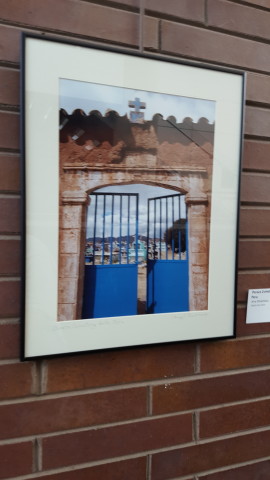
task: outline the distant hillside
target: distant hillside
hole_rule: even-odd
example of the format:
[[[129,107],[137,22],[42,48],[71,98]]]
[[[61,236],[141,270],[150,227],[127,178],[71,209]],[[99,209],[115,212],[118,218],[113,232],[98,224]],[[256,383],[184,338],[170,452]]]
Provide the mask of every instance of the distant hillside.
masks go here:
[[[135,241],[135,235],[129,235],[131,236],[124,235],[122,236],[121,237],[121,241],[127,241],[131,242]],[[108,237],[104,237],[104,241],[110,243],[111,241],[114,242],[114,241],[119,242],[120,240],[120,236],[114,237],[110,237],[106,236]],[[103,237],[99,236],[98,236],[96,237],[95,238],[95,242],[97,243],[103,241]],[[139,240],[147,242],[147,237],[143,235],[139,235]],[[93,242],[94,240],[94,237],[88,237],[86,240],[86,242]]]

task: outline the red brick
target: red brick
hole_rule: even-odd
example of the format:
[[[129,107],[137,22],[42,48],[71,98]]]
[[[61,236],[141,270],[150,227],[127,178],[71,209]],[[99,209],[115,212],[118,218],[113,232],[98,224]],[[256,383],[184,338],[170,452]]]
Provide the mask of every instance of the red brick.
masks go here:
[[[214,27],[227,31],[240,33],[254,37],[258,37],[266,39],[270,38],[269,26],[270,20],[270,13],[249,7],[223,0],[208,0],[208,25]]]
[[[247,202],[255,204],[256,203],[270,203],[269,178],[269,177],[263,174],[253,174],[250,173],[242,175],[241,192],[241,202]]]
[[[0,131],[0,148],[6,148],[19,149],[19,117],[17,113],[1,112],[0,115],[1,130]]]
[[[69,357],[58,359],[54,359],[46,361],[47,367],[47,379],[46,392],[53,392],[94,387],[105,385],[151,380],[160,378],[173,377],[194,373],[195,344],[186,345],[181,345],[157,346],[126,350],[109,352],[95,353],[78,357]]]
[[[269,288],[270,281],[269,276],[269,274],[257,273],[247,273],[243,271],[238,273],[238,301],[246,302],[247,300],[248,293],[248,289],[261,288]]]
[[[0,154],[0,192],[9,192],[13,193],[13,192],[17,193],[19,190],[19,157],[14,155]]]
[[[21,475],[26,475],[32,473],[32,442],[24,442],[23,443],[19,443],[0,446],[0,478],[4,479]]]
[[[206,411],[200,413],[200,437],[201,439],[233,433],[239,431],[269,426],[270,422],[270,400],[266,400],[247,404],[238,405]]]
[[[263,462],[257,462],[254,464],[231,469],[227,471],[223,471],[218,473],[204,475],[197,478],[200,480],[259,480],[269,480],[270,465],[270,461]]]
[[[253,6],[258,6],[263,7],[267,9],[270,9],[269,2],[269,0],[246,0],[246,3],[250,3]]]
[[[138,14],[108,7],[96,5],[88,2],[72,0],[47,0],[45,3],[41,0],[26,0],[18,3],[17,0],[11,0],[7,2],[0,0],[1,18],[22,25],[32,26],[52,30],[55,32],[63,32],[89,38],[94,38],[126,44],[133,45],[137,45],[139,41],[139,18]],[[145,18],[145,46],[149,48],[157,48],[158,44],[158,20],[151,18]]]
[[[270,395],[270,371],[261,371],[259,372],[245,373],[208,378],[195,379],[191,381],[185,381],[178,383],[168,383],[164,385],[153,387],[153,414],[161,414],[187,410],[209,406],[257,398],[264,396]]]
[[[270,333],[270,323],[268,323],[246,324],[246,308],[244,307],[242,308],[238,308],[237,311],[237,327],[236,332],[237,336],[249,336],[247,335]]]
[[[99,424],[127,420],[145,416],[147,403],[147,390],[143,388],[138,388],[81,395],[52,399],[41,398],[40,400],[0,406],[0,438],[11,438],[30,435],[54,432],[75,428],[87,427]]]
[[[201,344],[200,348],[201,358],[201,372],[206,372],[224,370],[236,368],[245,368],[260,365],[270,365],[270,352],[269,345],[270,339],[266,337],[267,338],[256,338],[240,340],[231,340],[214,343],[210,343]]]
[[[146,480],[146,457],[139,458],[137,458],[119,462],[107,463],[102,465],[69,471],[61,473],[55,473],[43,476],[42,475],[42,480],[98,480],[96,479],[105,480]]]
[[[69,465],[73,465],[132,454],[171,446],[192,441],[192,414],[184,415],[151,420],[108,428],[101,429],[50,437],[43,440],[43,467],[46,469],[51,469]]]
[[[248,207],[249,208],[243,207],[245,208],[241,208],[240,215],[240,235],[245,236],[253,237],[255,236],[259,237],[270,236],[270,209],[262,207],[260,209],[256,208]]]
[[[18,358],[20,354],[20,326],[17,324],[2,324],[0,327],[0,359],[7,359]]]
[[[0,103],[10,105],[19,105],[19,72],[15,70],[7,69],[0,68],[0,82],[1,86],[0,95]]]
[[[0,28],[0,61],[15,63],[18,63],[20,58],[20,39],[21,31],[18,29],[5,26],[1,25]],[[2,10],[2,4],[1,7]],[[2,120],[1,123],[2,125]]]
[[[239,244],[239,268],[259,268],[261,267],[266,268],[270,267],[270,241],[266,240],[265,241],[261,240],[255,241],[257,240],[241,240]]]
[[[20,312],[20,281],[0,281],[0,318],[11,317],[17,317]]]
[[[0,220],[0,232],[8,234],[9,233],[19,233],[20,229],[20,221],[19,223],[20,215],[20,202],[18,198],[10,198],[6,197],[0,199],[0,209],[1,213]]]
[[[140,0],[107,0],[107,3],[114,5],[116,4],[123,5],[131,7],[138,9],[139,9],[140,5]]]
[[[194,473],[202,473],[208,470],[227,466],[264,457],[269,455],[270,430],[257,433],[208,443],[160,453],[153,455],[152,462],[152,480],[165,480]]]
[[[248,73],[247,75],[246,92],[246,96],[247,100],[255,102],[265,103],[266,104],[270,104],[270,79],[268,76],[259,74],[252,73]]]
[[[17,240],[0,240],[0,275],[16,275],[20,273],[20,242]]]
[[[244,144],[243,166],[247,169],[251,169],[260,171],[265,171],[270,172],[270,143],[266,142],[246,140]]]
[[[204,22],[204,0],[193,0],[191,3],[190,0],[182,0],[180,3],[179,0],[170,0],[170,2],[165,2],[162,0],[145,0],[145,8],[150,11],[172,16],[189,20],[196,21],[202,23]]]
[[[1,387],[0,392],[0,399],[4,399],[20,397],[27,396],[33,393],[32,364],[30,363],[21,363],[17,364],[0,365],[0,383]]]
[[[255,69],[268,72],[269,68],[270,45],[245,39],[194,27],[166,21],[162,21],[162,48],[163,52],[173,53],[198,60],[217,62],[241,68]],[[268,121],[270,112],[258,112],[257,113],[258,118],[261,113],[263,117],[261,123],[263,126],[263,119]],[[252,123],[249,118],[248,126],[250,131]],[[268,130],[265,125],[264,131]]]
[[[246,135],[251,135],[269,138],[269,133],[268,126],[270,122],[270,110],[262,108],[251,107],[247,106],[245,110],[245,124],[244,131]]]

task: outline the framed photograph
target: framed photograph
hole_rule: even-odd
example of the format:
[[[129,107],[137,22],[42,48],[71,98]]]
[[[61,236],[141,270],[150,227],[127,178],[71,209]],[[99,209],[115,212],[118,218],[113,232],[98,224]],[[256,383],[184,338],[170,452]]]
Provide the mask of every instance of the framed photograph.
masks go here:
[[[240,162],[241,155],[244,77],[242,72],[201,65],[130,51],[63,42],[55,39],[24,35],[22,54],[22,135],[25,176],[24,189],[25,213],[24,217],[25,263],[23,290],[24,343],[23,358],[27,358],[160,343],[234,337],[235,307],[235,278],[237,250]]]

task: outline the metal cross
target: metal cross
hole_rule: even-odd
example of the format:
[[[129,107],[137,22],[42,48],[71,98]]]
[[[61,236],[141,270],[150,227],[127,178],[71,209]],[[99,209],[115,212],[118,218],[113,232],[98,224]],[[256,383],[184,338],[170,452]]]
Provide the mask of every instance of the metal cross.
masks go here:
[[[145,109],[146,108],[146,104],[145,102],[141,102],[139,98],[137,97],[136,96],[134,101],[129,101],[128,105],[130,108],[134,108],[136,113],[139,113],[141,109]]]

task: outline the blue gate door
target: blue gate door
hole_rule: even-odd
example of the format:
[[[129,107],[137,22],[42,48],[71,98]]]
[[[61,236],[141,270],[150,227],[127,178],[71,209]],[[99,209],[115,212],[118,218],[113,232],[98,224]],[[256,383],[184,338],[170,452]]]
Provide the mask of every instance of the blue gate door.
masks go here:
[[[85,273],[82,318],[95,318],[133,315],[137,314],[137,291],[138,257],[137,247],[138,243],[138,194],[95,193],[90,196],[91,202],[88,213],[91,221],[88,227],[85,256]]]
[[[189,311],[189,306],[188,253],[188,225],[186,212],[186,208],[183,195],[179,194],[148,199],[148,248],[147,271],[147,313],[159,313]]]

